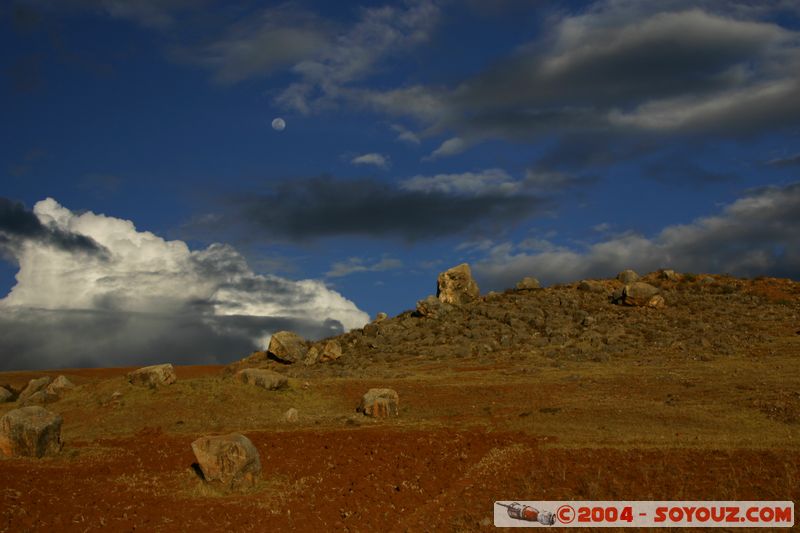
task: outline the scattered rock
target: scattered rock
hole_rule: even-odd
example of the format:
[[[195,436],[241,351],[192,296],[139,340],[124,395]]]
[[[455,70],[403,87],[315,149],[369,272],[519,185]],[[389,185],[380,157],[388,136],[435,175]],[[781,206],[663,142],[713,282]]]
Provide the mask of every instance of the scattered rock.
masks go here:
[[[272,356],[282,362],[287,363],[293,363],[304,360],[307,356],[308,348],[304,339],[295,333],[288,331],[280,331],[272,335],[267,352]]]
[[[128,381],[133,385],[144,386],[151,388],[155,388],[172,384],[176,382],[177,378],[172,364],[165,364],[153,365],[140,368],[127,374]]]
[[[57,454],[61,449],[61,429],[63,418],[39,406],[29,406],[10,411],[0,419],[0,454],[10,457],[40,457]]]
[[[387,319],[388,317],[387,313],[384,312],[380,312],[376,314],[375,322],[381,322]]]
[[[13,397],[13,393],[5,388],[4,387],[0,387],[0,403],[4,403],[10,401]]]
[[[701,285],[707,285],[711,284],[715,282],[714,278],[710,276],[704,276],[697,281]]]
[[[526,277],[519,281],[516,285],[516,289],[521,290],[537,289],[541,288],[539,280],[533,277]]]
[[[659,278],[661,279],[675,282],[680,281],[681,276],[673,270],[669,269],[662,269],[659,273]]]
[[[45,390],[49,394],[53,395],[57,397],[61,397],[66,391],[71,390],[75,388],[75,386],[69,379],[62,375],[60,375],[47,386]]]
[[[398,393],[392,389],[384,388],[373,388],[364,394],[359,405],[356,410],[367,416],[378,418],[385,418],[391,416],[397,416],[399,413],[398,409],[399,401]]]
[[[479,298],[480,294],[477,284],[472,277],[470,268],[468,264],[464,263],[450,269],[439,274],[437,281],[437,298],[443,303],[457,305],[461,305],[469,303]]]
[[[646,305],[652,308],[660,309],[665,307],[665,302],[664,297],[658,294],[651,297],[648,301]]]
[[[235,378],[245,384],[257,386],[269,390],[276,390],[288,388],[288,379],[284,376],[275,372],[265,369],[243,369],[235,374]]]
[[[299,418],[299,411],[295,408],[289,408],[283,415],[283,420],[288,423],[294,423],[298,422]]]
[[[606,292],[606,288],[602,282],[595,280],[581,280],[577,287],[578,290],[596,293],[602,293]]]
[[[339,342],[335,340],[329,340],[323,345],[321,350],[319,354],[319,362],[326,362],[335,360],[339,359],[342,355],[342,348]]]
[[[228,489],[250,488],[256,485],[261,475],[261,465],[259,453],[250,440],[243,435],[236,433],[222,436],[204,436],[192,442],[191,446],[205,481],[209,483],[216,483]]]
[[[641,282],[634,282],[623,287],[620,303],[630,306],[647,306],[652,298],[659,293],[659,289],[647,283]]]
[[[617,275],[616,279],[626,285],[631,284],[639,280],[639,275],[634,271],[629,269],[621,272]]]
[[[51,378],[48,375],[40,378],[30,380],[27,386],[20,394],[18,398],[18,403],[24,403],[32,396],[38,392],[42,391],[51,382]]]

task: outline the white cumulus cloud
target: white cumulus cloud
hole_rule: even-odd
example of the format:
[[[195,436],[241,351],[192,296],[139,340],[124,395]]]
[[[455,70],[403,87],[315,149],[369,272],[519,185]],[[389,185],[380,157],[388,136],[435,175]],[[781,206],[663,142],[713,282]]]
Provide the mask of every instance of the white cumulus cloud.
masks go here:
[[[19,266],[16,285],[0,303],[0,354],[0,368],[29,368],[51,366],[134,364],[170,358],[175,362],[224,362],[245,356],[247,350],[260,347],[275,330],[292,329],[307,337],[321,337],[364,325],[370,318],[353,303],[318,280],[294,281],[275,276],[255,274],[234,247],[216,243],[203,250],[191,250],[184,241],[168,241],[152,233],[138,230],[131,221],[89,212],[77,214],[49,199],[37,203],[32,211],[44,226],[66,233],[88,237],[105,250],[104,254],[90,255],[31,238],[12,249]]]

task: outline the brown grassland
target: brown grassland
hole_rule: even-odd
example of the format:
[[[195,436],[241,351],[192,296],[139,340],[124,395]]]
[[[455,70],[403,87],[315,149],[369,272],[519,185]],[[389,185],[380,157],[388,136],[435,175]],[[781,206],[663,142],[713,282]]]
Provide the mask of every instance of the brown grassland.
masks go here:
[[[665,287],[666,309],[618,309],[599,296],[578,293],[574,286],[507,294],[516,304],[549,305],[544,299],[563,291],[602,323],[606,312],[635,316],[655,331],[675,331],[681,342],[638,332],[632,318],[613,318],[629,332],[616,336],[610,328],[605,342],[628,346],[600,357],[570,356],[578,342],[548,330],[549,342],[527,351],[514,344],[455,355],[432,356],[427,350],[369,358],[354,348],[339,361],[301,369],[265,362],[291,379],[288,390],[268,391],[235,382],[221,367],[177,367],[178,383],[158,389],[137,388],[126,382],[124,368],[0,372],[0,382],[18,391],[33,377],[64,374],[79,387],[46,408],[63,416],[63,450],[58,456],[41,459],[0,459],[0,531],[490,531],[494,500],[800,500],[800,284],[785,280],[717,281],[719,290],[701,288],[708,309],[700,314],[679,286]],[[234,432],[246,434],[260,451],[264,476],[255,490],[229,494],[206,485],[195,473],[190,443],[200,435]],[[376,421],[353,412],[362,394],[371,387],[392,387],[400,394],[400,416]],[[732,334],[700,342],[695,324],[730,323]],[[286,423],[281,415],[292,406],[300,412],[299,422]],[[739,294],[753,311],[736,308]],[[358,350],[380,352],[382,346],[366,345]],[[0,417],[16,406],[0,403]],[[500,295],[499,305],[512,305]]]

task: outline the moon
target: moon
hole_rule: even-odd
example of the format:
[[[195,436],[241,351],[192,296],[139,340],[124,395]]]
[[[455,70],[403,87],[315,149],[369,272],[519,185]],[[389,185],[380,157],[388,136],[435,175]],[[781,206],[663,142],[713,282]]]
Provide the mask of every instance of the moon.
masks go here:
[[[282,118],[278,117],[273,120],[272,121],[271,125],[274,130],[278,131],[282,131],[284,130],[286,126],[286,122]]]

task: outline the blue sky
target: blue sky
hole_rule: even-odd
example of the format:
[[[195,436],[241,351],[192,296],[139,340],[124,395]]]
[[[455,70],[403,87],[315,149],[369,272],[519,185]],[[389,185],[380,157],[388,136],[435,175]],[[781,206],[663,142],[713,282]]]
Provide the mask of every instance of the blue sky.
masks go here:
[[[228,1],[17,0],[0,7],[3,119],[0,124],[2,189],[0,291],[16,312],[46,309],[59,335],[65,335],[61,313],[91,312],[83,326],[90,331],[104,313],[161,312],[172,278],[142,287],[135,282],[152,264],[123,264],[103,220],[131,221],[126,243],[149,231],[162,240],[186,242],[193,274],[200,253],[214,243],[226,243],[247,265],[247,280],[279,279],[288,295],[303,279],[316,282],[313,296],[342,297],[340,309],[296,307],[321,325],[327,317],[344,328],[360,319],[356,312],[397,314],[435,290],[435,274],[447,267],[469,261],[483,291],[506,288],[529,274],[548,284],[611,275],[625,267],[800,277],[800,256],[796,228],[800,203],[800,9],[796,2],[654,1],[543,2],[539,1],[278,2]],[[285,318],[297,295],[277,300],[267,286],[246,302],[223,291],[243,278],[216,265],[206,298],[216,311],[186,311],[186,300],[172,312],[202,321],[221,313],[221,294],[228,294],[226,315]],[[76,361],[33,361],[23,341],[3,348],[11,365],[57,365]],[[216,348],[199,350],[209,361],[224,359],[225,339],[201,337]],[[58,291],[68,279],[90,295],[79,305]],[[168,339],[176,355],[198,349],[192,341]],[[274,323],[249,326],[244,338],[263,338]],[[84,236],[96,242],[97,254],[75,245]],[[26,328],[23,318],[2,327],[14,335]],[[77,253],[86,278],[79,283],[71,261]],[[283,132],[270,127],[276,116],[287,121]],[[112,352],[125,336],[102,347]],[[325,331],[305,324],[309,336]],[[113,279],[113,291],[96,281]],[[58,203],[35,208],[46,197]],[[82,364],[101,364],[89,355]]]

